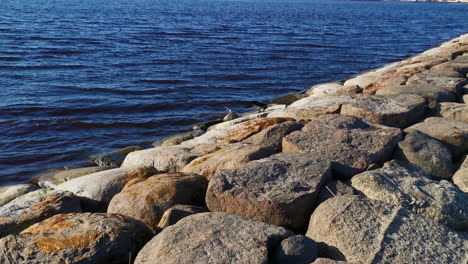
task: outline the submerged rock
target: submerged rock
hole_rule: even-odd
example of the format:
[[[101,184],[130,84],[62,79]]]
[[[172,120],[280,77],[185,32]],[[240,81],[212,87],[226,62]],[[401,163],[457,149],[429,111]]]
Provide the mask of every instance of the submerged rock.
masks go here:
[[[315,206],[317,195],[323,185],[331,175],[331,166],[330,162],[318,159],[311,155],[298,153],[279,153],[268,158],[250,162],[237,169],[224,171],[216,174],[211,178],[206,196],[206,202],[210,211],[218,211],[231,213],[267,223],[285,227],[299,232],[304,228],[311,213]]]
[[[282,146],[283,152],[301,152],[310,153],[324,159],[336,162],[334,165],[334,170],[343,177],[350,177],[365,170],[372,164],[381,164],[390,159],[393,151],[398,142],[403,138],[400,129],[371,124],[357,117],[342,115],[326,115],[312,120],[300,131],[294,132],[283,138],[283,142]]]
[[[416,95],[386,95],[382,96],[373,96],[355,99],[354,101],[342,105],[341,114],[356,116],[364,119],[372,123],[393,127],[404,128],[423,119],[425,115],[425,100],[423,97]]]
[[[138,254],[134,264],[158,263],[267,263],[269,256],[273,251],[275,247],[279,245],[283,239],[294,235],[295,234],[283,228],[255,221],[234,215],[223,213],[202,213],[189,216],[181,220],[176,224],[166,228],[148,243],[144,247]]]
[[[17,234],[31,225],[46,219],[54,215],[59,214],[75,212],[81,212],[80,199],[69,192],[45,190],[38,190],[28,194],[23,197],[19,197],[4,206],[0,207],[0,238],[10,234]]]
[[[417,215],[397,206],[382,202],[369,200],[358,196],[338,196],[321,203],[311,216],[308,230],[306,235],[319,243],[319,252],[335,260],[346,260],[351,262],[374,263],[434,263],[435,259],[439,263],[465,263],[467,259],[468,240],[466,235],[454,231],[429,219]]]
[[[32,226],[17,235],[6,237],[0,240],[0,263],[9,264],[31,264],[54,263],[98,263],[121,264],[131,263],[137,253],[152,236],[152,232],[143,223],[125,216],[110,214],[82,213],[80,214],[60,214]]]
[[[193,174],[173,173],[155,175],[148,178],[138,178],[129,182],[120,193],[114,196],[109,205],[107,212],[125,215],[140,220],[155,230],[164,212],[173,206],[178,204],[203,205],[208,181],[201,176]]]
[[[390,161],[383,166],[383,168],[372,171],[365,172],[354,176],[351,180],[353,187],[366,196],[371,199],[401,206],[420,215],[445,225],[456,230],[468,232],[468,194],[462,192],[447,181],[443,181],[439,182],[431,180],[429,176],[418,167],[411,164],[399,161]]]
[[[18,197],[25,194],[36,190],[40,188],[36,186],[31,184],[15,184],[17,185],[13,185],[4,187],[0,187],[0,206],[2,206],[13,200]]]

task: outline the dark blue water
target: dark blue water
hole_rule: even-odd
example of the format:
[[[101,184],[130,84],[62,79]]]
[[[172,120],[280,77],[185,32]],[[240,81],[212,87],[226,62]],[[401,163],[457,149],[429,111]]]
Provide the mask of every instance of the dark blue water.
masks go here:
[[[356,73],[416,54],[441,42],[468,31],[466,20],[468,5],[419,3],[326,1],[280,2],[254,1],[227,1],[95,0],[71,1],[67,0],[1,0],[0,8],[0,185],[26,181],[41,171],[66,165],[78,165],[86,162],[89,155],[130,145],[141,145],[159,138],[186,130],[195,123],[223,116],[226,105],[237,111],[245,111],[245,100],[265,100],[290,92],[302,90],[313,84],[346,78]]]

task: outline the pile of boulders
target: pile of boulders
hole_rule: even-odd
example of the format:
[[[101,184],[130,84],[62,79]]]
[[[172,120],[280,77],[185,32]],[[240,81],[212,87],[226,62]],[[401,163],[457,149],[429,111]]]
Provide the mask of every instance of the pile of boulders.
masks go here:
[[[329,83],[314,86],[303,95],[284,97],[260,112],[226,118],[224,122],[206,127],[196,126],[197,131],[160,142],[152,149],[130,149],[124,160],[96,157],[99,167],[77,168],[46,173],[36,178],[33,184],[21,184],[0,188],[0,263],[314,263],[468,263],[468,105],[468,33],[414,57],[358,76],[343,83]]]

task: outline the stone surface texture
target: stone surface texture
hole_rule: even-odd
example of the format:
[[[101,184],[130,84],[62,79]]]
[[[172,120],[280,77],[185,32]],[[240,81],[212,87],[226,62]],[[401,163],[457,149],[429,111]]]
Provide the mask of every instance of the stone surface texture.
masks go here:
[[[283,138],[283,142],[282,146],[283,152],[306,152],[331,161],[337,162],[334,166],[334,170],[342,176],[346,177],[350,177],[366,169],[372,164],[382,164],[390,159],[393,151],[398,142],[403,138],[400,129],[371,124],[357,117],[341,115],[326,115],[312,120],[300,131],[294,132]]]
[[[2,206],[13,200],[18,197],[25,194],[36,190],[40,188],[36,186],[31,184],[16,184],[18,185],[13,185],[4,187],[0,187],[0,206]]]
[[[268,158],[251,162],[237,169],[224,171],[216,174],[211,178],[206,196],[206,202],[210,211],[227,212],[267,223],[286,227],[296,231],[302,230],[305,226],[311,213],[315,206],[317,196],[322,186],[331,175],[331,166],[330,162],[318,159],[311,155],[299,153],[280,153]]]
[[[170,173],[157,175],[147,178],[140,178],[134,179],[126,184],[123,190],[112,198],[107,211],[109,213],[115,213],[125,215],[141,221],[150,227],[156,229],[162,216],[166,210],[177,204],[183,204],[202,205],[204,202],[204,198],[208,182],[201,176],[193,174],[175,173]]]
[[[148,243],[144,247],[139,253],[134,264],[159,263],[252,263],[268,263],[269,254],[272,254],[274,249],[280,244],[283,239],[294,235],[295,234],[283,228],[255,221],[234,215],[223,213],[202,213],[189,216],[181,220],[176,224],[165,229],[157,235]]]
[[[92,167],[88,167],[78,168],[67,169],[49,172],[39,175],[36,179],[38,185],[44,188],[50,188],[54,189],[60,184],[72,179],[76,178],[90,174],[114,168],[115,167],[109,166],[96,166]]]
[[[310,263],[315,260],[318,256],[318,245],[311,239],[305,236],[301,235],[296,235],[287,238],[282,241],[279,247],[275,250],[274,255],[271,262],[279,264],[288,263],[294,264],[295,263]]]
[[[198,206],[186,205],[178,204],[174,206],[165,211],[161,218],[157,227],[162,229],[175,224],[180,220],[188,216],[199,213],[207,212],[208,211],[204,208]]]
[[[452,179],[454,183],[458,188],[466,193],[468,193],[468,158],[465,158],[463,162],[458,171],[453,175]]]
[[[55,263],[94,263],[127,264],[134,259],[137,253],[152,236],[150,229],[140,222],[125,216],[109,214],[74,213],[76,214],[60,214],[32,226],[17,235],[8,236],[0,240],[0,264],[32,264]]]
[[[466,234],[456,232],[429,219],[423,218],[400,207],[379,201],[374,201],[358,196],[338,196],[321,203],[311,216],[308,230],[306,235],[318,243],[320,253],[337,260],[346,260],[350,262],[376,263],[466,263],[468,259],[468,240]]]

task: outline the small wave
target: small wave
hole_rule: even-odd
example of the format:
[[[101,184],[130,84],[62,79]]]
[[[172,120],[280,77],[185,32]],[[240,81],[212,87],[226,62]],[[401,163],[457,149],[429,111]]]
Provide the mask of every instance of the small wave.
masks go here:
[[[41,70],[60,69],[82,69],[87,68],[90,66],[80,65],[45,65],[17,66],[4,65],[0,65],[0,69],[15,70]]]
[[[50,50],[48,51],[42,51],[41,53],[45,54],[60,55],[72,55],[85,53],[83,51],[69,50]]]
[[[0,57],[0,61],[20,61],[24,59],[17,57]]]
[[[146,79],[144,80],[138,80],[133,82],[136,83],[142,83],[159,84],[185,84],[189,83],[188,81],[184,80],[158,80]]]

